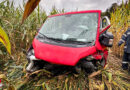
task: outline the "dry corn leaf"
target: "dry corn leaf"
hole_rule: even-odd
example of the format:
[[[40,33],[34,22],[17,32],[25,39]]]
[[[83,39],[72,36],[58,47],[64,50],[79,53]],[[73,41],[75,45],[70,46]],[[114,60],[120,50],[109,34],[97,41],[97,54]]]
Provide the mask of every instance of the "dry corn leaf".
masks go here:
[[[123,86],[119,84],[119,81],[112,81],[112,85],[113,83],[114,87],[117,87],[121,89],[121,90],[125,90]],[[117,84],[117,82],[118,82],[118,83]]]
[[[28,0],[27,4],[26,4],[23,17],[22,22],[23,23],[26,18],[31,14],[38,4],[39,4],[40,0]]]
[[[90,75],[87,77],[91,78],[95,76],[100,74],[101,72],[101,70],[100,70],[96,72],[94,72]]]
[[[112,90],[112,86],[111,83],[110,83],[106,80],[105,79],[105,84],[107,88],[107,89]]]
[[[6,77],[4,74],[0,74],[0,79],[5,79]]]
[[[124,81],[120,78],[119,78],[115,81],[117,82],[121,85],[119,86],[124,86],[128,88],[130,88],[130,83],[126,81]]]
[[[105,86],[104,88],[104,83],[102,82],[101,86],[100,84],[100,89],[98,90],[104,90]]]
[[[68,84],[69,78],[66,78],[65,82],[65,86],[66,90],[68,90]]]
[[[93,86],[93,82],[92,84],[93,80],[91,79],[89,79],[89,90],[94,90]],[[94,84],[95,86],[97,85],[95,84]]]
[[[9,85],[7,90],[16,90],[14,86],[13,85]]]

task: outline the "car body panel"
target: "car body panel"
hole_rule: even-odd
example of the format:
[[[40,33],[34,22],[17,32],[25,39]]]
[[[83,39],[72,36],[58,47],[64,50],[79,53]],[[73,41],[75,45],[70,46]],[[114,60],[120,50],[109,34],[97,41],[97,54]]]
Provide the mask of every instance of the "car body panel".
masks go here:
[[[84,57],[92,54],[96,52],[96,48],[95,46],[89,47],[82,47],[78,48],[70,47],[60,46],[48,44],[40,42],[36,39],[34,39],[33,44],[33,46],[35,53],[36,58],[43,60],[44,60],[51,63],[65,65],[69,65],[74,66],[80,59]]]

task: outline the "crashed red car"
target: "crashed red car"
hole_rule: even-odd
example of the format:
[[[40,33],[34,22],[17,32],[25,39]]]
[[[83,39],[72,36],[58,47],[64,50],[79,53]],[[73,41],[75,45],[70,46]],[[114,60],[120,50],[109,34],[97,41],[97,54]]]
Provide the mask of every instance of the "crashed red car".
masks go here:
[[[113,43],[113,35],[107,31],[110,27],[110,23],[109,19],[105,16],[106,17],[101,17],[101,11],[99,10],[91,10],[87,11],[83,11],[71,12],[49,16],[38,32],[34,39],[32,43],[32,45],[28,51],[27,56],[28,61],[28,65],[26,69],[29,72],[33,72],[39,69],[45,69],[50,71],[54,73],[63,72],[68,69],[79,73],[79,71],[84,70],[88,73],[92,72],[98,69],[99,65],[100,66],[104,67],[106,65],[107,61],[108,52],[107,47],[111,47]]]

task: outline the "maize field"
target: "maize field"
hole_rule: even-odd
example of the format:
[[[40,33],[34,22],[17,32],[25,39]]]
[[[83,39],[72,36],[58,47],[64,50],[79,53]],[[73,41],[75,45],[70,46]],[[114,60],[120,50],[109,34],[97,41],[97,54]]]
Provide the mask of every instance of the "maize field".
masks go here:
[[[130,5],[122,5],[122,7],[120,8],[116,8],[118,9],[114,11],[116,12],[112,12],[111,15],[111,27],[109,31],[113,33],[114,35],[114,44],[112,48],[112,52],[116,55],[120,57],[122,57],[123,53],[123,48],[124,50],[123,46],[119,47],[118,48],[118,43],[121,38],[121,37],[125,32],[128,28],[129,25],[130,27],[130,13],[129,8],[130,10]]]
[[[111,13],[111,28],[108,30],[114,34],[114,44],[112,48],[110,49],[110,53],[108,59],[108,65],[103,69],[96,72],[89,76],[88,77],[84,75],[84,72],[78,75],[74,74],[67,73],[63,75],[52,77],[50,72],[48,72],[44,70],[40,70],[35,72],[31,74],[26,74],[26,72],[25,68],[27,63],[26,56],[26,52],[27,50],[30,46],[34,37],[37,32],[36,29],[40,27],[43,24],[47,17],[47,15],[45,11],[41,11],[40,7],[36,8],[32,14],[24,21],[24,24],[21,24],[22,18],[24,11],[22,7],[20,6],[16,8],[15,6],[14,8],[14,2],[10,3],[9,0],[4,0],[4,1],[0,3],[0,25],[7,34],[9,38],[11,46],[11,55],[7,53],[6,49],[2,43],[0,43],[0,79],[2,79],[3,87],[1,90],[130,90],[130,77],[127,72],[122,70],[121,67],[121,60],[123,53],[123,46],[119,47],[117,45],[123,33],[127,30],[128,26],[130,26],[130,3],[129,1],[127,5],[121,5],[123,6],[117,8],[114,12]],[[49,15],[51,15],[64,12],[64,8],[63,10],[57,10],[56,8],[52,8],[52,11],[50,11]],[[24,2],[23,7],[26,6]]]

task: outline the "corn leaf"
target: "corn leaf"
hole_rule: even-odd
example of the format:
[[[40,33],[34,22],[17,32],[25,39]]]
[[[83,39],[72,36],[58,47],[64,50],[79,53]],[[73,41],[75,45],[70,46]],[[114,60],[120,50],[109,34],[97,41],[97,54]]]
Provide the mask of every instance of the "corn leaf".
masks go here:
[[[100,89],[98,90],[104,90],[105,89],[104,84],[103,82],[100,86]]]
[[[112,90],[112,86],[111,83],[110,83],[106,80],[105,79],[105,84],[108,90]]]
[[[13,85],[9,85],[7,90],[16,90],[14,86]]]
[[[28,0],[27,4],[26,4],[23,17],[22,22],[23,23],[26,18],[31,14],[38,4],[39,4],[40,0]]]
[[[42,88],[45,89],[45,82],[42,83]]]
[[[112,73],[108,72],[106,72],[106,74],[108,78],[109,82],[113,81],[112,80]]]
[[[0,79],[5,79],[6,77],[4,74],[0,74]]]
[[[43,82],[42,85],[43,90],[51,90],[45,82]]]
[[[11,45],[8,37],[4,30],[3,31],[2,27],[0,27],[0,41],[6,48],[9,53],[10,55],[11,53]]]
[[[67,84],[69,79],[68,77],[65,81],[65,86],[66,90],[68,90],[68,84]]]
[[[51,90],[47,84],[44,85],[46,85],[46,89],[49,90]]]
[[[87,77],[91,78],[100,74],[101,74],[101,70],[100,70],[96,72],[94,72],[90,75]]]

